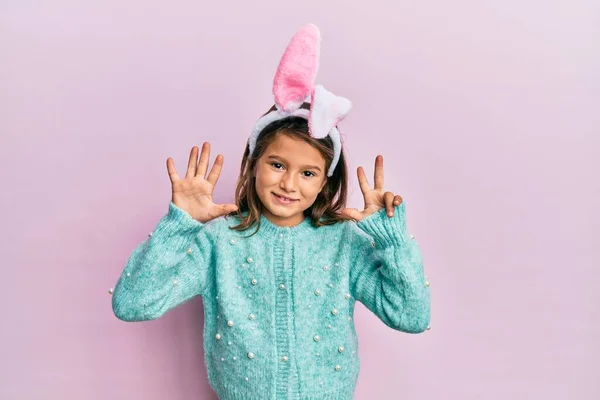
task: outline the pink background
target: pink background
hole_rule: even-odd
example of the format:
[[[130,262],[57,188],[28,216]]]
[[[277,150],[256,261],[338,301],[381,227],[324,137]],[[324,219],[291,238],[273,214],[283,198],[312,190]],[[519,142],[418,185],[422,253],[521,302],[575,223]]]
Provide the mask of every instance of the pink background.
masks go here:
[[[342,126],[352,174],[351,206],[362,205],[354,170],[363,164],[371,176],[376,154],[385,156],[386,188],[401,194],[407,203],[409,228],[420,242],[432,291],[432,329],[421,335],[402,334],[388,328],[360,304],[357,319],[362,365],[356,399],[600,399],[598,367],[600,328],[599,296],[600,112],[600,7],[597,1],[514,0],[336,1],[121,1],[85,2],[61,0],[46,3],[17,0],[0,4],[0,152],[1,156],[0,245],[2,271],[0,349],[0,399],[217,399],[207,383],[202,344],[202,299],[196,298],[154,322],[126,324],[113,317],[108,289],[113,287],[131,251],[166,213],[171,191],[164,161],[170,156],[183,171],[190,147],[208,139],[226,158],[216,200],[231,201],[244,144],[256,118],[271,105],[271,81],[279,58],[292,33],[307,21],[319,25],[323,38],[319,84],[354,101],[354,109]]]

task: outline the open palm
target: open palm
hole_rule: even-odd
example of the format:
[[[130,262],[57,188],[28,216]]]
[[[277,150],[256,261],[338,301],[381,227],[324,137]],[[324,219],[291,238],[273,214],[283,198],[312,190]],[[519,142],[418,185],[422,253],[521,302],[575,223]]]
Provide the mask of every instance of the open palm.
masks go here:
[[[186,174],[184,179],[180,179],[175,169],[174,163],[171,158],[167,158],[167,169],[172,186],[172,202],[178,207],[185,211],[198,221],[204,223],[218,217],[237,210],[236,204],[215,204],[213,200],[213,192],[221,172],[223,164],[223,154],[218,154],[208,176],[205,177],[208,168],[210,152],[210,143],[204,142],[202,148],[199,161],[198,160],[198,147],[194,146],[190,153]]]

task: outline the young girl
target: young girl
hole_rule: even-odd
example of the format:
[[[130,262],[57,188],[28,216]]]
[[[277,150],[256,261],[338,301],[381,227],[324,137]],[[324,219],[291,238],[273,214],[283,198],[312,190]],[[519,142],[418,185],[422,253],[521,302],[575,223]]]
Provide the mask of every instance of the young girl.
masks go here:
[[[317,68],[320,37],[316,27],[308,24],[293,37],[282,59],[274,81],[275,106],[259,119],[248,141],[242,162],[236,192],[236,204],[214,204],[212,195],[223,165],[223,155],[218,155],[208,175],[210,144],[204,142],[198,161],[198,147],[192,147],[185,177],[179,178],[171,159],[167,159],[167,168],[172,185],[172,199],[167,213],[147,240],[136,248],[127,263],[114,291],[112,304],[115,315],[125,321],[152,320],[198,294],[204,298],[204,346],[209,382],[221,400],[288,399],[352,399],[359,371],[358,345],[353,318],[355,301],[360,301],[390,327],[403,332],[418,333],[427,330],[430,317],[430,296],[418,245],[406,231],[404,202],[400,196],[384,190],[383,157],[377,156],[375,163],[374,188],[370,187],[363,169],[358,167],[358,178],[365,204],[363,211],[346,208],[347,173],[337,125],[350,109],[350,102],[313,84]]]

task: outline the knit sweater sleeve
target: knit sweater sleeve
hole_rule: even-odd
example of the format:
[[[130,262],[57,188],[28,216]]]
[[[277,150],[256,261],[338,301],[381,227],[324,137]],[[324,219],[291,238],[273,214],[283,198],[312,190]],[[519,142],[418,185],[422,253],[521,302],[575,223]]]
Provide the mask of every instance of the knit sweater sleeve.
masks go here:
[[[356,223],[351,224],[354,233],[351,237],[352,254],[350,276],[350,289],[353,296],[375,314],[388,326],[397,330],[409,333],[420,333],[427,329],[430,319],[430,291],[424,275],[421,253],[417,242],[407,234],[405,218],[405,203],[395,207],[394,216],[390,218],[384,209]]]
[[[130,256],[114,290],[112,301],[113,312],[117,318],[126,321],[140,321],[156,319],[171,309],[197,295],[201,295],[211,279],[212,244],[205,225],[195,220],[187,213],[170,202],[167,215],[161,219],[152,234],[134,250]]]

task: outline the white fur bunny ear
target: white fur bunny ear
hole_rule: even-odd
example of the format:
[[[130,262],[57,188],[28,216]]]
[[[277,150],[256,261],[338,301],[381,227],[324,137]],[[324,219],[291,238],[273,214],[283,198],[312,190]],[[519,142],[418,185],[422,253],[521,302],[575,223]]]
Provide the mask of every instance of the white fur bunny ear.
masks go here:
[[[319,139],[327,136],[332,129],[347,115],[353,105],[348,99],[334,94],[325,89],[322,85],[317,85],[312,96],[312,99],[309,118],[309,123],[310,131],[312,136]]]
[[[281,111],[286,113],[290,113],[298,109],[307,97],[311,95],[319,65],[320,42],[321,38],[319,30],[314,24],[307,24],[300,29],[293,37],[287,47],[281,59],[274,78],[273,87],[273,92],[277,108]]]

